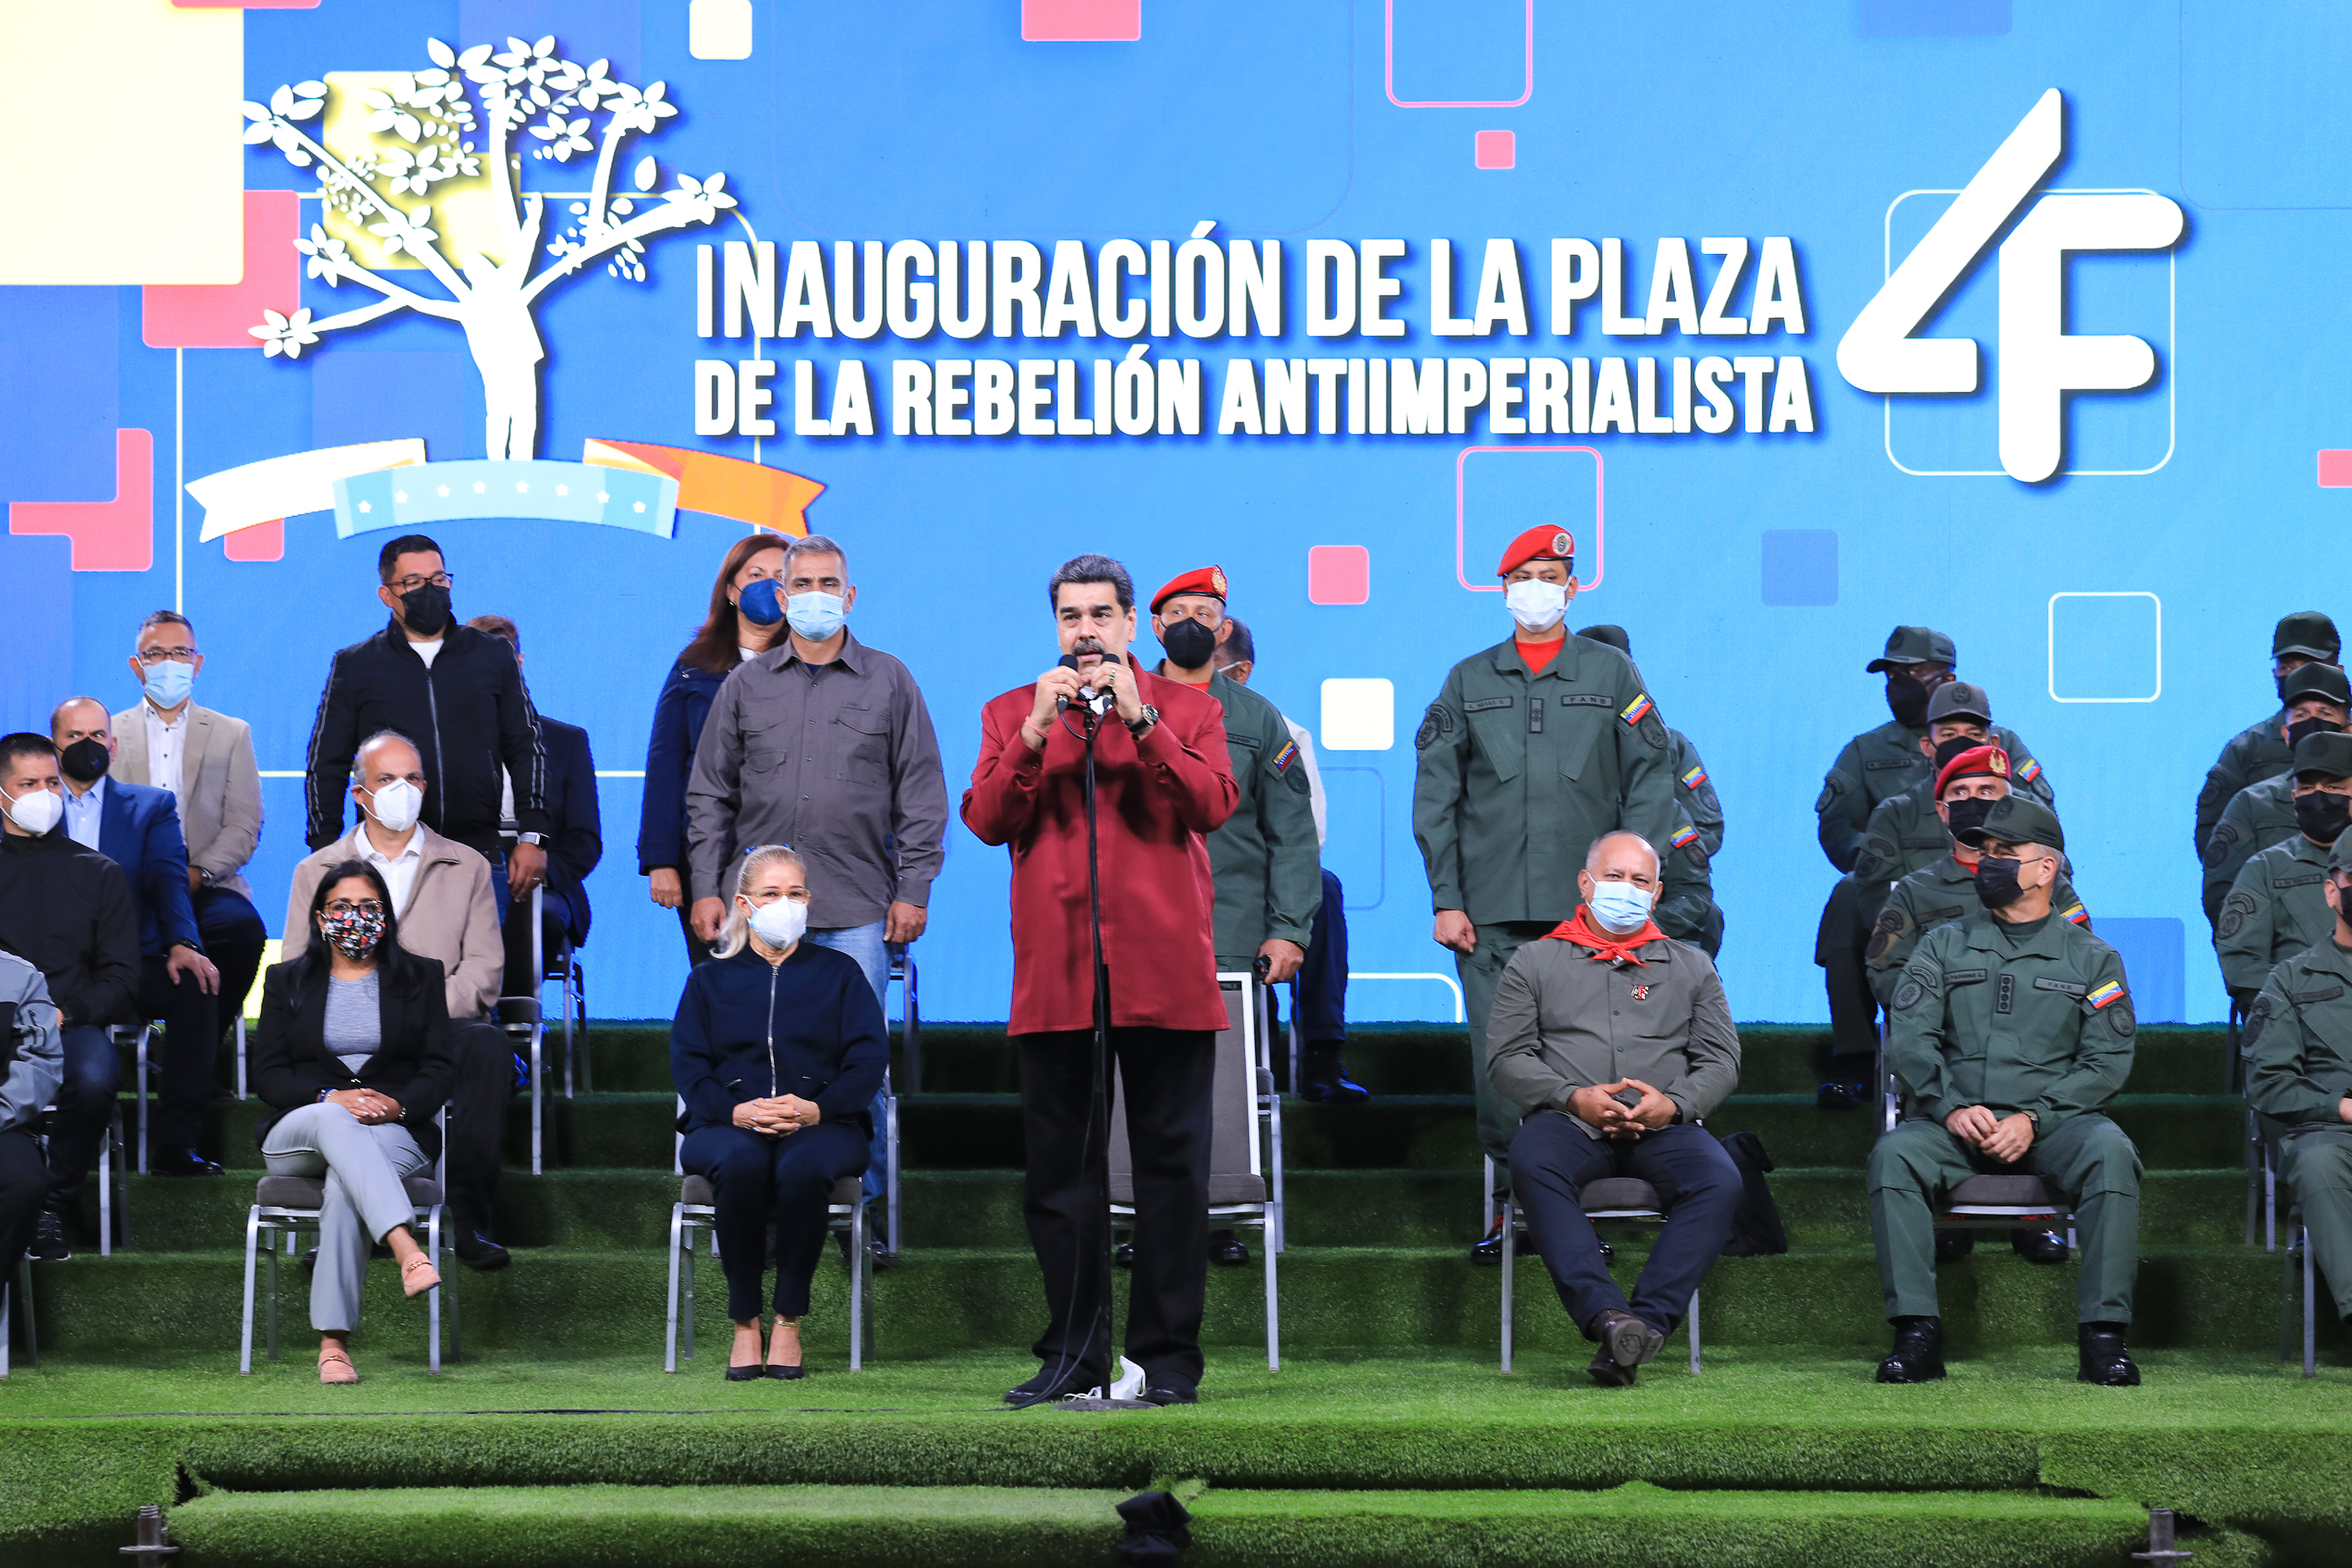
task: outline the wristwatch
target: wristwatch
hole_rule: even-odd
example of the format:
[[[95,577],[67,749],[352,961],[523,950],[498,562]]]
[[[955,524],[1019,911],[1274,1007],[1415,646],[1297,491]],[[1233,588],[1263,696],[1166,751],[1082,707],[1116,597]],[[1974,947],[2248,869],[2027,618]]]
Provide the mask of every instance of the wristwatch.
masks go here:
[[[200,883],[205,887],[208,888],[214,886],[216,880],[215,873],[208,868],[197,868],[197,874]]]
[[[540,847],[543,846],[546,835],[536,832],[524,832],[518,835],[516,839],[519,843]]]
[[[1160,714],[1154,705],[1147,703],[1141,706],[1140,713],[1136,720],[1126,721],[1132,736],[1139,741],[1160,721]]]

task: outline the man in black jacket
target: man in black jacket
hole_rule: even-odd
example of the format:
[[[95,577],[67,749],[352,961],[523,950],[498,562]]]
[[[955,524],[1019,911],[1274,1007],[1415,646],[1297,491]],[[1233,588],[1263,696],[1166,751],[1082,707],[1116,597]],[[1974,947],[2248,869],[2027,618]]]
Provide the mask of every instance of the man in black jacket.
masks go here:
[[[343,834],[342,802],[355,750],[364,738],[388,729],[414,740],[427,780],[421,819],[434,831],[477,850],[490,861],[502,918],[509,896],[525,899],[545,873],[548,822],[544,741],[511,647],[499,637],[452,623],[449,574],[436,542],[414,533],[394,538],[379,552],[380,598],[393,616],[384,630],[334,655],[311,738],[307,763],[308,844],[316,851]],[[501,803],[510,777],[520,837],[509,856],[501,852]]]
[[[62,826],[62,784],[56,750],[47,736],[23,731],[0,738],[0,946],[40,970],[60,1017],[65,1077],[57,1097],[60,1114],[49,1147],[50,1184],[29,1251],[38,1260],[69,1258],[63,1215],[79,1200],[81,1183],[93,1163],[116,1091],[120,1062],[106,1026],[132,1021],[142,973],[138,918],[126,879],[115,861],[72,840]]]

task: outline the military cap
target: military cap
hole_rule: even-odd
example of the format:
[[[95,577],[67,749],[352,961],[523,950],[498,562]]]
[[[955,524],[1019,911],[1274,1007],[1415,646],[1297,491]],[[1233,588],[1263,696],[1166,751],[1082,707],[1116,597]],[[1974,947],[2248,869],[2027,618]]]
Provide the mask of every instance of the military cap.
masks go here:
[[[1579,637],[1603,643],[1630,657],[1630,640],[1622,626],[1607,624],[1601,624],[1583,628],[1577,633]]]
[[[1980,847],[1988,839],[2011,844],[2035,843],[2063,851],[2063,836],[2058,819],[2051,810],[2030,795],[2012,794],[1992,804],[1981,826],[1959,830],[1955,837],[1970,847]]]
[[[2281,618],[2274,630],[2272,651],[2273,658],[2288,655],[2297,655],[2332,664],[2337,661],[2341,649],[2341,638],[2332,619],[2322,612],[2297,612]]]
[[[1195,595],[1215,597],[1222,603],[1227,598],[1227,580],[1220,566],[1212,565],[1178,575],[1160,588],[1151,600],[1150,607],[1152,614],[1157,615],[1165,602],[1171,597],[1186,595]]]
[[[2352,870],[2352,832],[2341,835],[2331,848],[2326,864],[2330,873]]]
[[[1570,532],[1555,525],[1540,525],[1523,531],[1506,547],[1496,570],[1497,576],[1507,576],[1518,566],[1533,560],[1556,559],[1568,563],[1573,571],[1574,540]]]
[[[2333,664],[2315,661],[2300,666],[2283,678],[2280,688],[2283,701],[2291,707],[2295,701],[2314,698],[2328,701],[2340,708],[2352,707],[2352,688],[2348,688],[2345,670]]]
[[[1927,721],[1930,725],[1953,719],[1973,717],[1989,725],[1992,718],[1990,700],[1982,688],[1964,681],[1953,680],[1937,686],[1930,697],[1927,712]]]
[[[2294,755],[2294,773],[2298,779],[2314,776],[2335,779],[2352,778],[2352,733],[2332,732],[2307,734],[2295,746]]]
[[[2010,777],[2010,759],[2004,749],[1990,744],[1973,747],[1958,753],[1937,773],[1933,792],[1938,799],[1948,784],[1963,777],[1989,775],[2006,779]]]
[[[1925,626],[1898,626],[1888,637],[1884,656],[1866,666],[1866,672],[1878,673],[1893,668],[1931,661],[1956,668],[1956,650],[1951,637]]]

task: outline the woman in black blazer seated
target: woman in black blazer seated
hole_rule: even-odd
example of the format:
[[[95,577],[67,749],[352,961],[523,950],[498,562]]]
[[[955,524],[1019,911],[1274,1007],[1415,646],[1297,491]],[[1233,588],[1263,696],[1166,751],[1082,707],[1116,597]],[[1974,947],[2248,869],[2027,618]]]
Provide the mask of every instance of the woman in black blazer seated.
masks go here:
[[[679,1120],[683,1169],[709,1178],[715,1187],[715,1224],[736,1331],[726,1374],[730,1381],[803,1376],[799,1321],[808,1309],[810,1282],[823,1248],[831,1189],[838,1179],[864,1173],[871,1137],[868,1106],[881,1085],[888,1050],[880,1005],[855,960],[803,940],[809,900],[804,864],[788,847],[752,847],[739,865],[730,911],[712,961],[693,969],[681,999],[671,1039],[673,1076],[686,1109]],[[765,1226],[772,1215],[775,1226],[774,1332],[763,1357],[759,1321]]]
[[[268,969],[254,1061],[257,1095],[275,1110],[256,1130],[271,1175],[326,1176],[311,1300],[311,1322],[322,1334],[318,1367],[322,1384],[358,1382],[348,1351],[372,1242],[389,1245],[410,1298],[438,1285],[441,1279],[410,1230],[414,1212],[403,1179],[431,1168],[441,1145],[434,1117],[449,1092],[455,1071],[442,964],[400,948],[392,897],[374,867],[356,859],[335,866],[320,879],[308,916],[318,937],[299,958]]]

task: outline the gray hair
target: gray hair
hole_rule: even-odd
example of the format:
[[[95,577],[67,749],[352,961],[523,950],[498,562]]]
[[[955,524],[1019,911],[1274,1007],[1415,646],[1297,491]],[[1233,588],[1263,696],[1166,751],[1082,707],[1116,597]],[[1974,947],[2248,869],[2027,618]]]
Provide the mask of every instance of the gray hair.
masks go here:
[[[356,778],[364,776],[358,765],[360,761],[372,747],[383,741],[394,741],[409,747],[422,763],[422,750],[411,738],[397,730],[386,728],[373,732],[361,741],[352,752],[352,772]]]
[[[1131,578],[1121,563],[1105,555],[1089,553],[1074,557],[1058,567],[1049,581],[1049,606],[1058,610],[1058,591],[1066,584],[1108,584],[1114,587],[1118,607],[1132,611],[1136,602]]]
[[[806,876],[806,865],[803,858],[788,845],[773,844],[751,847],[741,858],[730,889],[726,918],[713,950],[714,958],[731,958],[743,951],[750,939],[749,919],[734,899],[743,893],[756,873],[769,867],[788,862]]]
[[[138,628],[139,635],[161,626],[176,625],[186,628],[193,637],[194,631],[192,623],[181,613],[169,609],[160,609],[150,614],[142,619]]]
[[[811,534],[791,541],[785,547],[784,576],[788,580],[795,564],[802,557],[830,554],[838,557],[843,563],[843,579],[847,582],[848,573],[845,550],[829,537],[818,534]]]
[[[1603,834],[1592,841],[1589,847],[1585,866],[1587,871],[1596,872],[1604,847],[1617,839],[1630,839],[1642,846],[1651,858],[1654,876],[1661,869],[1661,861],[1655,847],[1644,836],[1628,829],[1616,829]]]

